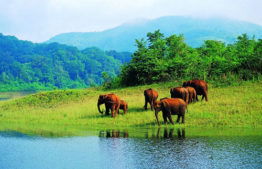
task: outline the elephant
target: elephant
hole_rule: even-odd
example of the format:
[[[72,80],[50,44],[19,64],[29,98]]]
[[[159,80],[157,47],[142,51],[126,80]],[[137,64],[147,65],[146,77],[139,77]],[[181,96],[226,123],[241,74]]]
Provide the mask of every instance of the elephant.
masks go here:
[[[179,98],[165,98],[161,100],[163,101],[156,101],[154,105],[155,110],[155,114],[158,125],[160,125],[158,118],[158,112],[161,111],[162,111],[162,113],[165,124],[167,124],[167,117],[171,123],[174,124],[173,120],[172,119],[171,115],[178,115],[177,122],[181,121],[180,120],[181,115],[182,117],[182,122],[184,125],[185,119],[185,111],[187,108],[187,103],[183,100]]]
[[[171,98],[179,98],[183,99],[188,105],[189,94],[187,89],[183,87],[174,87],[176,88],[171,88],[170,90]]]
[[[151,105],[151,110],[153,110],[155,101],[157,100],[158,96],[158,92],[150,88],[146,90],[144,90],[145,102],[145,103],[144,107],[146,111],[147,109],[147,104],[149,101],[150,107]]]
[[[208,101],[208,97],[207,95],[208,91],[208,87],[207,83],[203,80],[193,79],[195,80],[186,81],[183,83],[183,87],[187,87],[188,86],[192,87],[196,90],[196,94],[198,95],[202,95],[202,101],[205,98],[206,101]],[[198,102],[198,98],[196,95],[196,99]]]
[[[196,101],[197,93],[196,95],[196,90],[192,87],[188,87],[190,86],[184,88],[188,89],[187,90],[189,95],[189,98],[188,103],[191,103]]]
[[[101,95],[99,96],[97,104],[98,110],[102,115],[103,113],[104,112],[100,110],[100,106],[101,104],[105,104],[106,110],[105,115],[109,115],[109,111],[111,108],[112,117],[116,117],[120,107],[120,97],[112,93],[112,94]]]
[[[120,100],[120,108],[118,109],[122,109],[124,112],[125,115],[127,113],[128,105],[124,100]]]

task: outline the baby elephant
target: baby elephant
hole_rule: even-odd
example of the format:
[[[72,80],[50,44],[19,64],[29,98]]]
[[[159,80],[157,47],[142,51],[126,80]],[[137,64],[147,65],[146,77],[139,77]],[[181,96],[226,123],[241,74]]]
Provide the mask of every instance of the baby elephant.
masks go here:
[[[185,117],[185,110],[187,109],[187,105],[185,101],[179,98],[163,98],[165,99],[161,99],[161,101],[156,101],[154,105],[155,111],[155,116],[159,126],[160,124],[158,118],[158,112],[161,111],[162,111],[163,115],[163,118],[166,125],[167,123],[167,117],[171,123],[174,124],[173,120],[172,119],[171,115],[178,115],[177,122],[181,121],[180,120],[181,115],[182,117],[182,123],[184,123]]]
[[[120,108],[118,109],[122,109],[124,112],[125,115],[126,113],[128,108],[128,104],[123,100],[120,100]]]

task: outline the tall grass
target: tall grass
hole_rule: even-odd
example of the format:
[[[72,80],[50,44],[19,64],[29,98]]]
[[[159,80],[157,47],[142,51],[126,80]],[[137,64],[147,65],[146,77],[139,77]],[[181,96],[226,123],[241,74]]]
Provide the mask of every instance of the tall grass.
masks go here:
[[[76,128],[98,128],[102,129],[125,128],[134,128],[138,127],[149,128],[158,128],[155,117],[154,112],[150,110],[143,110],[144,98],[143,91],[148,88],[151,87],[158,91],[159,98],[166,97],[170,97],[169,90],[171,87],[180,86],[176,83],[162,83],[157,84],[109,90],[105,90],[98,88],[94,88],[79,90],[58,90],[47,92],[42,92],[17,99],[0,102],[0,130],[39,130],[45,128],[49,130],[56,129],[62,130],[69,126]],[[188,105],[188,112],[185,117],[185,124],[175,124],[176,127],[203,128],[225,128],[235,127],[254,128],[262,128],[262,81],[253,83],[248,81],[239,86],[235,86],[214,88],[210,84],[208,94],[209,102],[202,101]],[[128,102],[128,112],[124,116],[122,109],[116,118],[109,116],[101,115],[97,109],[97,101],[99,94],[104,94],[107,93],[115,93]],[[174,126],[170,124],[166,125],[163,123],[163,119],[160,112],[160,119],[161,125],[172,129]],[[177,116],[172,116],[173,120],[176,120]],[[68,133],[75,133],[73,130]],[[103,104],[100,108],[104,109]]]

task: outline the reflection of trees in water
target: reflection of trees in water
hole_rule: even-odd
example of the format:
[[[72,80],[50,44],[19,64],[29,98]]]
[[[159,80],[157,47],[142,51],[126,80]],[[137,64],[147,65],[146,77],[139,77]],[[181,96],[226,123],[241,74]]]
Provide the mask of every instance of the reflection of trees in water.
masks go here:
[[[128,131],[123,131],[121,132],[120,130],[116,130],[112,129],[114,130],[100,131],[99,133],[99,137],[114,138],[122,138],[120,137],[124,138],[128,138],[129,134],[128,136]]]

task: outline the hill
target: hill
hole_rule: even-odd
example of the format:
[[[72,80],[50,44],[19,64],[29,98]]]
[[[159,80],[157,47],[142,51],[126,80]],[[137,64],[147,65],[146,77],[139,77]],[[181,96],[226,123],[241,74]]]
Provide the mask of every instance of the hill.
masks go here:
[[[118,72],[121,64],[130,60],[130,53],[124,52],[120,53],[115,51],[106,51],[96,48],[87,48],[83,50],[80,50],[75,47],[73,47],[56,43],[44,44],[38,44],[27,41],[22,41],[12,36],[5,36],[0,33],[0,91],[23,90],[51,89],[56,88],[83,88],[92,85],[101,84],[102,80],[102,72],[106,72],[110,75],[116,75]]]
[[[219,18],[203,19],[179,16],[168,16],[152,20],[148,20],[141,22],[124,24],[114,28],[100,32],[77,32],[65,33],[57,35],[53,37],[45,43],[59,42],[57,43],[65,44],[78,47],[80,49],[94,46],[105,50],[128,51],[133,52],[136,48],[135,43],[135,39],[140,39],[146,36],[147,32],[153,32],[158,29],[166,36],[173,34],[184,34],[185,41],[189,46],[194,47],[198,47],[202,45],[204,40],[220,40],[226,43],[231,43],[235,41],[238,36],[244,33],[251,36],[255,35],[257,39],[258,38],[262,38],[262,27],[258,25],[247,22],[224,19]]]

